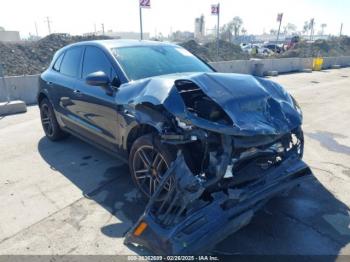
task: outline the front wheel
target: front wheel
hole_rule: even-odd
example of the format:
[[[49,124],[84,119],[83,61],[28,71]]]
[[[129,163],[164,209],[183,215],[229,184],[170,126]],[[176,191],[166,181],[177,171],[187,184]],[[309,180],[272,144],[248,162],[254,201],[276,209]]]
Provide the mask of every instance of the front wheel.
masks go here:
[[[133,143],[129,157],[129,166],[131,175],[134,182],[138,188],[146,197],[150,198],[156,190],[162,178],[176,157],[176,150],[167,145],[162,144],[157,136],[153,134],[149,134],[140,137]],[[170,190],[173,185],[171,180],[164,185],[164,193],[160,194],[160,197],[165,195]]]

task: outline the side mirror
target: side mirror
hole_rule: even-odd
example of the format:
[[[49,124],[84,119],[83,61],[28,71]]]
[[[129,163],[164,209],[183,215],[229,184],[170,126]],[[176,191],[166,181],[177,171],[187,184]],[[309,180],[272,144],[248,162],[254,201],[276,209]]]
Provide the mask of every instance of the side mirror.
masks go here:
[[[110,84],[110,80],[108,76],[103,72],[102,71],[98,71],[87,75],[85,80],[88,85],[97,86],[106,87]]]
[[[121,83],[121,82],[118,76],[115,76],[111,83],[112,86],[117,88],[120,87]]]

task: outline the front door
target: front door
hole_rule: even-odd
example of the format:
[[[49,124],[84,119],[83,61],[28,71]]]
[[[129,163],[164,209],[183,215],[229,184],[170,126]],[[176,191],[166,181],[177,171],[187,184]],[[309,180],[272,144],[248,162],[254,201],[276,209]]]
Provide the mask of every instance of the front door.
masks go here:
[[[107,94],[106,90],[103,87],[87,85],[85,81],[86,76],[97,71],[102,71],[112,79],[116,76],[115,70],[105,54],[100,48],[93,46],[86,46],[82,66],[82,72],[81,77],[77,82],[76,88],[81,92],[81,98],[77,104],[76,113],[86,124],[85,126],[88,132],[89,139],[90,139],[104,147],[114,150],[119,143],[117,133],[118,135],[118,108],[116,104],[114,94]]]

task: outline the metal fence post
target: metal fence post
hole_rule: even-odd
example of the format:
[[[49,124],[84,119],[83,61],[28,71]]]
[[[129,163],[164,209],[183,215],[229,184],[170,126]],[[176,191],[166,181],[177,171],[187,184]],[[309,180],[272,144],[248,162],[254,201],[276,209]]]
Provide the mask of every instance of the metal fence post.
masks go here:
[[[2,81],[4,89],[4,91],[6,94],[8,104],[11,100],[10,101],[10,96],[8,88],[5,80],[4,73],[4,68],[2,64],[0,62],[0,77]]]

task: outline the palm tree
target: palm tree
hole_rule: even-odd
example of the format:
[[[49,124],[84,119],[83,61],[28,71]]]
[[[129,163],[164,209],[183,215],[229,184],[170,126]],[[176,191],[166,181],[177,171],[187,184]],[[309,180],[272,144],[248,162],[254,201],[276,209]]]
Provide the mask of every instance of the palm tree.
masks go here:
[[[239,36],[239,33],[241,28],[243,24],[243,22],[242,18],[241,18],[237,16],[236,17],[235,16],[231,22],[230,22],[232,25],[234,32],[235,37]]]
[[[305,35],[310,29],[310,25],[309,21],[305,21],[303,27],[303,31],[302,31]]]
[[[277,30],[273,29],[271,29],[270,32],[271,35],[277,35]]]
[[[232,35],[233,33],[235,37],[239,36],[240,30],[244,35],[247,31],[243,28],[242,28],[243,22],[243,21],[240,17],[236,16],[228,23],[223,25],[220,30],[221,32],[221,39],[228,41],[232,41]]]
[[[284,34],[293,34],[297,29],[296,25],[292,24],[293,23],[289,23],[285,26],[284,27]]]
[[[232,34],[233,28],[232,24],[228,23],[229,24],[225,24],[221,27],[220,32],[221,30],[221,39],[227,41],[229,41],[229,43],[232,39]]]

